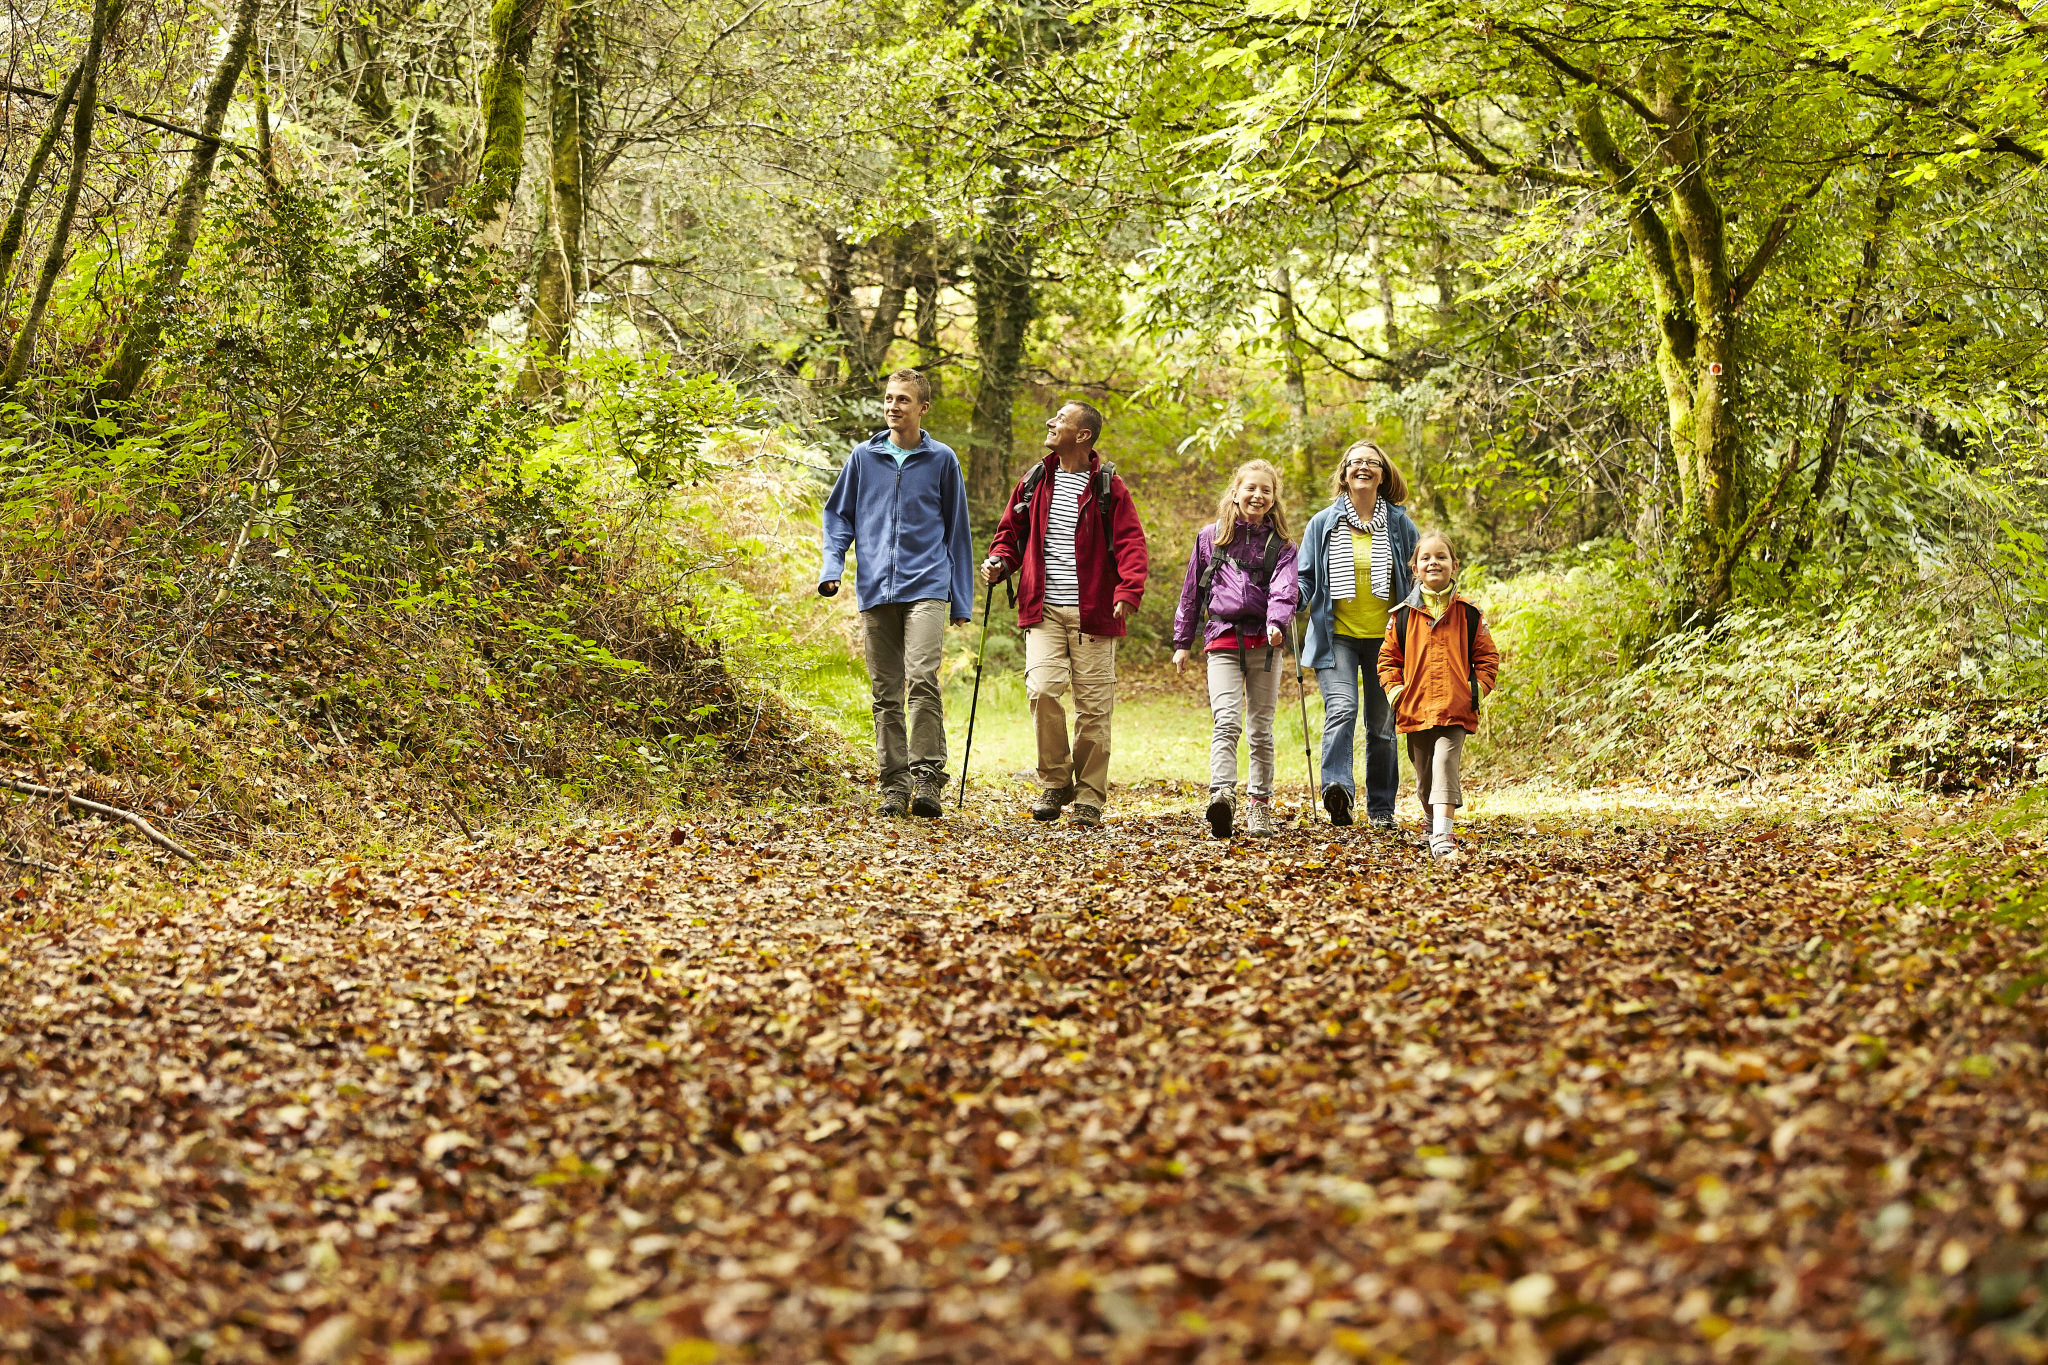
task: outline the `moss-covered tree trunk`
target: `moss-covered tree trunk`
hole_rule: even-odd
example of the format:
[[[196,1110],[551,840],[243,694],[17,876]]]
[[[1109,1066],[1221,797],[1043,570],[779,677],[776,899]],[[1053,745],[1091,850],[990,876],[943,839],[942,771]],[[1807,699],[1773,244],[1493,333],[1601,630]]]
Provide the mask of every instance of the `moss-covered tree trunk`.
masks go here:
[[[528,392],[553,392],[559,388],[560,361],[568,355],[577,304],[589,287],[583,234],[590,190],[590,139],[597,120],[600,70],[595,6],[588,0],[563,0],[559,6],[549,84],[550,210],[547,227],[537,247],[539,255],[531,333],[536,351],[525,377]]]
[[[480,77],[483,140],[478,183],[469,207],[478,225],[477,240],[492,246],[502,241],[520,178],[525,130],[527,69],[546,0],[492,0],[489,17],[490,58]]]
[[[60,136],[88,64],[83,58],[73,69],[56,98],[44,130],[30,156],[4,229],[0,229],[0,288],[10,281],[14,264],[24,235],[27,215],[46,164]]]
[[[967,478],[971,502],[978,508],[990,508],[1008,492],[1014,401],[1024,357],[1026,337],[1036,308],[1032,247],[1019,227],[1018,183],[1012,178],[971,252],[978,368],[970,422]]]
[[[1286,468],[1306,497],[1310,476],[1307,436],[1310,414],[1307,394],[1302,344],[1298,329],[1291,273],[1284,264],[1274,266],[1270,285],[1275,295],[1282,368],[1283,394],[1288,415],[1287,428],[1288,458]]]
[[[117,351],[104,368],[94,396],[95,407],[131,400],[157,353],[164,321],[176,292],[180,288],[196,244],[213,172],[221,151],[220,131],[253,42],[258,8],[257,0],[236,0],[223,54],[208,84],[200,130],[203,135],[193,146],[178,194],[169,234]]]
[[[105,42],[120,18],[121,0],[96,0],[87,48],[67,92],[73,93],[73,126],[69,172],[44,262],[27,312],[10,349],[4,371],[0,373],[0,391],[12,391],[24,377],[53,287],[66,262],[69,238],[89,162],[96,115],[98,78]],[[31,178],[40,166],[31,165]],[[46,147],[37,150],[47,156]]]

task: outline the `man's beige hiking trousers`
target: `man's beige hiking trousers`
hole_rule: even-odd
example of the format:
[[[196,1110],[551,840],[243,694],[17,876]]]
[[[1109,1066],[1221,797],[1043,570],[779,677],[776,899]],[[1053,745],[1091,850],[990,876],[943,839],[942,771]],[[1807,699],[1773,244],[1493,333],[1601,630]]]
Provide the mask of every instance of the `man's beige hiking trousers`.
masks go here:
[[[1076,786],[1076,804],[1106,806],[1116,674],[1115,665],[1117,638],[1088,634],[1081,631],[1079,608],[1047,605],[1041,623],[1025,631],[1025,682],[1036,733],[1039,782],[1048,789]],[[1071,744],[1063,698],[1071,691],[1076,719]]]

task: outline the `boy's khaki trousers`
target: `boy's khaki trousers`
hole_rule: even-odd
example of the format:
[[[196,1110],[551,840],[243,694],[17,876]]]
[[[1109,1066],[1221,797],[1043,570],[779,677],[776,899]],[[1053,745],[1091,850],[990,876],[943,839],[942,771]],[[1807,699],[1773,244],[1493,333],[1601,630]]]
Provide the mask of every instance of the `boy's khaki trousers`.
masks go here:
[[[1025,631],[1025,682],[1036,733],[1039,781],[1046,790],[1074,786],[1076,804],[1106,806],[1115,686],[1116,638],[1088,634],[1081,631],[1079,608],[1047,605],[1041,623]],[[1063,697],[1072,690],[1076,724],[1070,745]]]
[[[881,605],[861,613],[874,721],[880,789],[909,795],[915,769],[926,769],[944,785],[947,748],[939,675],[950,603],[941,599],[929,599]]]

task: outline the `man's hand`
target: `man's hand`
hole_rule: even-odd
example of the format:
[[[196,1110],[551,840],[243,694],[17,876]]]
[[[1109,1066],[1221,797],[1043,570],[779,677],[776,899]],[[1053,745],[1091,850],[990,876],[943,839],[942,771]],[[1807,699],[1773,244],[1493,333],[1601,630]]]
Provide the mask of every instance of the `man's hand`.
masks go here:
[[[952,618],[950,624],[953,626],[964,626],[971,625],[972,621],[972,617],[962,617],[958,618]]]
[[[1113,607],[1113,614],[1116,620],[1123,621],[1131,615],[1133,610],[1132,604],[1125,600],[1117,600]]]
[[[840,579],[820,583],[817,590],[821,596],[830,597],[836,596],[840,587]]]
[[[991,556],[983,562],[980,571],[980,579],[983,584],[991,586],[1000,582],[1009,575],[1010,569],[1006,563],[998,558]]]

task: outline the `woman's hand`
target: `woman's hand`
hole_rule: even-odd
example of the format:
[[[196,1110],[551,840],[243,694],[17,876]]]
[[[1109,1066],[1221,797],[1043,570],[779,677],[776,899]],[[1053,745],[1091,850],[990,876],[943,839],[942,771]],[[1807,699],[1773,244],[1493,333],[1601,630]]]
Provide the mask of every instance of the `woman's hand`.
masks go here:
[[[1190,650],[1185,648],[1175,649],[1171,660],[1177,671],[1183,672],[1190,657]]]

